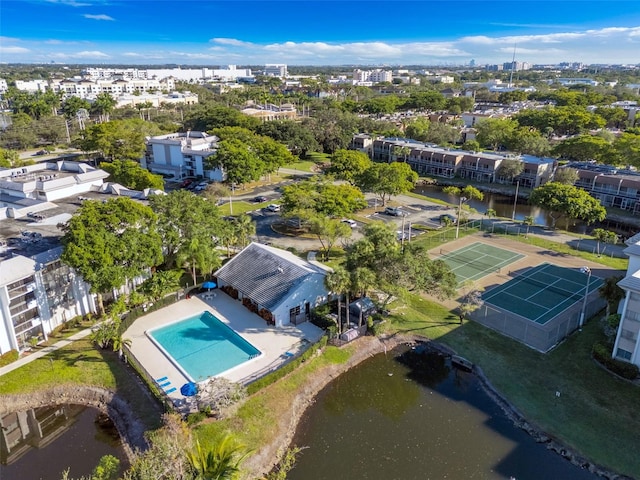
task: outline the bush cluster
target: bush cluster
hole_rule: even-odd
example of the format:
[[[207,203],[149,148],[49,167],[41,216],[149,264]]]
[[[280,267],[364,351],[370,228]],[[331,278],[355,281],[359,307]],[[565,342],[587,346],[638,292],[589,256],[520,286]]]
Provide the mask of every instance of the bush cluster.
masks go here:
[[[19,359],[19,354],[17,350],[10,350],[4,354],[0,355],[0,367],[5,366]]]
[[[633,380],[638,377],[640,370],[636,365],[611,358],[611,347],[602,343],[594,344],[592,353],[595,359],[609,370],[614,373],[626,379]]]

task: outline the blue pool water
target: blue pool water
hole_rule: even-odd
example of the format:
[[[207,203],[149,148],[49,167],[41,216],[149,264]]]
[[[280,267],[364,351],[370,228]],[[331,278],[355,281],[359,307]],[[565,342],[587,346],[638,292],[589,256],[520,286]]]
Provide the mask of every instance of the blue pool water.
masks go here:
[[[235,367],[261,354],[261,352],[209,312],[207,311],[195,316],[146,332],[184,372],[188,374],[194,382],[198,382],[219,374]]]

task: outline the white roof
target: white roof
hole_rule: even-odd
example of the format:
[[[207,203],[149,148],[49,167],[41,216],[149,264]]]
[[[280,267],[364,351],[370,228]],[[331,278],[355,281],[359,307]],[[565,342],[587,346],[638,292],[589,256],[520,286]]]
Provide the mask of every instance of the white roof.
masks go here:
[[[35,272],[36,262],[32,259],[22,256],[16,256],[14,257],[0,261],[0,285],[7,285],[34,274]]]

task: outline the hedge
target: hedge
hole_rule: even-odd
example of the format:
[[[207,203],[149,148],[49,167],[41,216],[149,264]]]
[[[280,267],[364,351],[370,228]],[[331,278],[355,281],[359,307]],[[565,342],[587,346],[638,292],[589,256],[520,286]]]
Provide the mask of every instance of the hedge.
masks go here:
[[[611,347],[602,343],[594,344],[592,352],[595,359],[609,370],[614,373],[626,379],[633,380],[637,378],[640,372],[640,369],[636,365],[611,358]]]
[[[19,354],[17,350],[10,350],[4,354],[0,355],[0,367],[2,367],[10,364],[18,360],[19,358]]]
[[[310,358],[320,349],[326,346],[327,342],[327,336],[323,336],[318,342],[305,351],[302,355],[274,371],[251,383],[247,387],[247,393],[251,395],[272,384],[295,370],[304,362]]]

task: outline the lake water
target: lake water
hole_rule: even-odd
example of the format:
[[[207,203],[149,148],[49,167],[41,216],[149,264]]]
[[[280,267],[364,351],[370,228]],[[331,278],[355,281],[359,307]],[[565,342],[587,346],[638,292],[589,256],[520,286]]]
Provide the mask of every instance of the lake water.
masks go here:
[[[61,480],[63,471],[70,468],[70,478],[77,478],[90,475],[102,456],[112,455],[120,459],[122,472],[127,465],[127,460],[118,434],[112,423],[102,415],[97,423],[99,413],[96,409],[75,405],[65,405],[33,409],[26,412],[13,413],[2,417],[1,421],[6,441],[1,441],[0,458],[0,480]]]
[[[448,359],[434,354],[415,356],[405,359],[410,365],[400,363],[393,352],[372,357],[334,380],[318,395],[315,403],[306,412],[294,438],[294,445],[305,447],[287,478],[291,480],[352,479],[397,480],[426,479],[507,479],[528,480],[552,479],[595,480],[596,476],[573,465],[515,426],[481,388],[475,376],[451,367]]]

